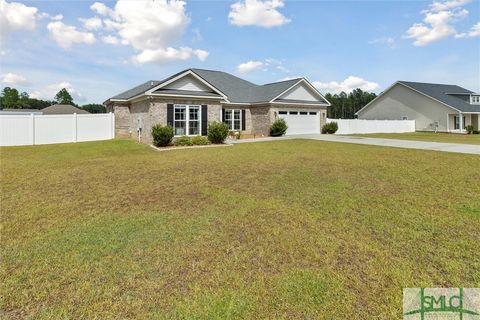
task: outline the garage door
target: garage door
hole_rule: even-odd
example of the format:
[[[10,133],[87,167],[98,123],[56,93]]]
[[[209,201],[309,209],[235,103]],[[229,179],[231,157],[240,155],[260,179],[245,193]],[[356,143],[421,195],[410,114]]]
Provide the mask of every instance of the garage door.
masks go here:
[[[280,110],[278,113],[279,118],[283,118],[287,123],[288,127],[286,135],[305,134],[320,133],[320,113],[317,111],[308,111],[286,110]]]

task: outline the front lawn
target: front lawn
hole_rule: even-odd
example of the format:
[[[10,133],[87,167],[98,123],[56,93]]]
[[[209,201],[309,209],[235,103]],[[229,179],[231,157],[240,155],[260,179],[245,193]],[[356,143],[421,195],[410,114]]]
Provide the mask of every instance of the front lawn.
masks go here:
[[[477,134],[473,135],[449,133],[420,132],[413,132],[411,133],[386,133],[364,134],[358,134],[353,136],[359,136],[371,138],[380,138],[391,139],[410,140],[427,141],[436,142],[454,143],[467,144],[476,144],[480,145],[480,135]]]
[[[402,287],[478,287],[480,280],[480,164],[479,156],[304,140],[291,140],[236,145],[232,147],[159,152],[131,141],[114,141],[0,149],[1,189],[1,241],[0,312],[2,318],[71,319],[400,319],[402,310]]]

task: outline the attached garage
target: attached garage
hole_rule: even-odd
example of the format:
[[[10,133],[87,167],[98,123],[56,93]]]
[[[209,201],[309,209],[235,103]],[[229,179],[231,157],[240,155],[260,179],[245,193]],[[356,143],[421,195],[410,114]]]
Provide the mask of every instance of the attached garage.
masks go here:
[[[316,134],[320,133],[320,111],[304,111],[292,109],[293,110],[278,110],[278,117],[284,119],[287,123],[288,126],[287,135],[306,134]]]

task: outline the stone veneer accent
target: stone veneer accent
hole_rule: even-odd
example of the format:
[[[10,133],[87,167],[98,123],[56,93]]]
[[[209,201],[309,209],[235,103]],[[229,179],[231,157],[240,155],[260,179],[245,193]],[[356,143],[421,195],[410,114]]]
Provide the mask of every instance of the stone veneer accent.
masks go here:
[[[270,126],[273,120],[273,113],[271,110],[270,106],[254,106],[250,108],[251,118],[252,134],[259,136],[268,136],[269,134]]]

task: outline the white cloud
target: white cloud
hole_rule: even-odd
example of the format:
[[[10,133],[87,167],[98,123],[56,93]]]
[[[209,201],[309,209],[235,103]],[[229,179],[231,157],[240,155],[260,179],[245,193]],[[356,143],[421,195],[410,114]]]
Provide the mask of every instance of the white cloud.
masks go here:
[[[317,89],[332,93],[339,93],[343,91],[347,93],[352,91],[357,88],[366,91],[372,91],[376,90],[380,87],[378,83],[372,82],[359,77],[353,76],[349,76],[344,80],[340,83],[335,81],[328,82],[324,82],[316,81],[312,82],[312,85],[316,87]]]
[[[432,11],[436,11],[436,12],[448,10],[463,6],[471,1],[472,0],[448,0],[450,1],[440,2],[434,1],[430,6],[430,10]]]
[[[277,10],[284,6],[283,0],[267,0],[263,1],[261,0],[242,0],[231,5],[231,7],[228,18],[231,24],[239,26],[258,26],[268,28],[279,26],[289,23],[291,20],[287,18]]]
[[[35,30],[38,9],[35,7],[30,7],[18,2],[7,2],[4,0],[0,0],[0,40],[4,40],[11,32],[18,31],[31,31]]]
[[[90,6],[90,9],[100,15],[105,16],[112,16],[114,15],[114,11],[104,4],[105,3],[96,2]]]
[[[392,49],[396,47],[396,43],[394,38],[390,37],[383,37],[379,38],[373,39],[368,42],[370,44],[378,44],[385,45]]]
[[[31,84],[31,83],[27,81],[27,79],[22,76],[12,73],[7,73],[5,74],[1,74],[0,77],[0,82],[6,85],[12,85],[27,86]]]
[[[57,14],[59,15],[56,15],[52,17],[50,18],[55,21],[59,21],[63,19],[64,16],[61,14]]]
[[[116,42],[112,37],[118,38],[119,42],[125,45],[130,45],[139,52],[133,59],[136,63],[144,63],[155,62],[159,63],[177,60],[184,60],[195,57],[202,61],[208,56],[208,52],[204,50],[189,48],[187,47],[173,48],[180,40],[191,20],[185,12],[185,1],[177,0],[159,0],[155,1],[147,0],[134,1],[126,0],[118,0],[113,9],[100,2],[95,2],[90,8],[98,14],[104,17],[103,22],[106,29],[113,33],[111,36],[104,37],[103,41],[111,43]]]
[[[471,1],[467,0],[447,0],[449,1],[440,2],[434,1],[427,10],[423,10],[422,13],[424,16],[423,22],[413,24],[406,32],[405,38],[410,39],[414,39],[414,46],[424,46],[448,37],[454,35],[458,38],[462,38],[458,34],[453,25],[457,21],[466,17],[469,12],[465,9],[461,7]]]
[[[116,45],[120,44],[120,40],[116,37],[111,35],[107,35],[102,38],[102,41],[107,44]]]
[[[51,84],[46,87],[39,90],[34,91],[30,93],[30,97],[32,98],[49,100],[53,100],[55,96],[61,89],[65,88],[71,95],[75,102],[80,102],[86,100],[84,96],[78,92],[75,88],[73,88],[72,84],[68,82],[59,82],[61,83]]]
[[[282,78],[276,81],[278,81],[278,82],[291,80],[296,79],[302,78],[302,76],[287,76]]]
[[[101,29],[103,25],[102,20],[98,17],[94,17],[86,19],[82,18],[78,19],[83,23],[84,28],[85,28],[88,30],[97,30]]]
[[[203,50],[196,50],[187,47],[183,47],[179,49],[170,47],[163,49],[146,49],[144,50],[133,58],[134,62],[141,63],[164,63],[173,61],[178,60],[187,60],[195,56],[201,61],[203,61],[208,57],[209,53]]]
[[[257,70],[263,67],[264,65],[265,64],[261,61],[247,61],[249,62],[242,63],[237,66],[237,68],[238,72],[243,73],[247,73],[252,71]]]
[[[93,33],[87,32],[83,32],[79,31],[73,26],[66,25],[60,21],[54,21],[56,22],[51,22],[46,26],[52,36],[59,46],[65,49],[69,49],[73,44],[79,43],[83,43],[89,45],[93,44],[96,40]]]
[[[479,37],[480,35],[480,21],[473,26],[472,27],[470,31],[465,33],[460,33],[454,36],[457,38],[466,38]]]

